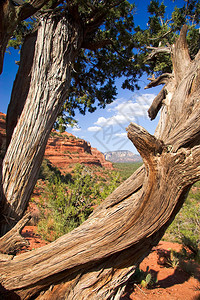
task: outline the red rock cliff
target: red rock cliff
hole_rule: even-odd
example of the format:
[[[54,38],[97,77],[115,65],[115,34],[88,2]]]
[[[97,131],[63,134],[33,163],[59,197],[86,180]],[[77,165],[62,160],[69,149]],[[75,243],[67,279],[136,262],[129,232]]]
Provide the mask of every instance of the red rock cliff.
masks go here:
[[[95,148],[92,148],[90,144],[84,140],[76,138],[75,136],[66,132],[62,133],[58,133],[53,130],[48,141],[45,153],[45,158],[49,159],[53,165],[54,164],[57,167],[64,173],[68,172],[73,166],[73,165],[77,163],[81,163],[87,165],[94,165],[111,169],[113,169],[112,163],[105,160],[105,158],[103,154]],[[4,154],[6,145],[6,115],[0,112],[0,163],[1,165],[1,160]]]
[[[106,161],[104,155],[99,151],[95,148],[92,148],[90,144],[84,140],[76,138],[75,136],[66,132],[61,134],[56,132],[57,131],[52,131],[50,138],[49,138],[45,153],[45,158],[50,159],[51,163],[60,169],[64,173],[68,171],[73,165],[77,163],[81,163],[87,165],[94,165],[111,169],[113,169],[112,163]]]

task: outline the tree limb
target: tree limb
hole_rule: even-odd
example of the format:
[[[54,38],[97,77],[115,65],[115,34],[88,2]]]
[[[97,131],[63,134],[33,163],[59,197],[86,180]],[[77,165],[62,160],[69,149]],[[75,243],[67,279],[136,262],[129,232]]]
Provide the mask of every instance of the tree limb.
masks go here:
[[[159,93],[155,98],[148,111],[148,114],[151,120],[155,119],[162,105],[163,98],[164,99],[165,99],[165,95],[166,95],[164,86],[161,91]]]
[[[146,59],[146,60],[150,60],[161,53],[171,54],[171,47],[149,47],[151,46],[147,47],[147,49],[153,50],[148,56]]]
[[[176,42],[176,43],[172,48],[172,58],[173,68],[175,76],[175,78],[178,84],[181,80],[182,80],[185,75],[187,70],[189,66],[191,61],[190,57],[187,43],[186,39],[187,29],[187,25],[184,25],[181,30],[180,35]]]
[[[169,79],[170,79],[174,76],[170,73],[165,73],[161,75],[157,78],[156,79],[154,75],[153,74],[152,78],[148,78],[148,80],[152,81],[144,88],[146,89],[150,89],[148,88],[159,86],[159,85],[168,83]]]
[[[128,132],[128,137],[133,143],[142,157],[144,159],[149,160],[149,157],[154,156],[157,154],[161,154],[163,150],[164,146],[163,141],[159,140],[154,136],[150,134],[142,127],[136,124],[132,123],[128,126],[127,130]]]
[[[152,38],[149,38],[149,40],[157,40],[162,39],[168,35],[168,34],[172,32],[172,29],[169,30],[161,36]],[[153,48],[153,47],[152,46],[152,48]]]
[[[30,245],[29,244],[29,243],[26,239],[21,236],[21,232],[24,227],[28,222],[31,218],[31,214],[29,213],[27,213],[11,230],[2,237],[0,239],[0,252],[3,253],[10,254],[14,254],[24,246]]]
[[[51,0],[33,0],[29,2],[27,2],[23,4],[18,7],[16,7],[18,19],[18,22],[20,22],[28,18],[33,15],[39,10],[46,4]]]

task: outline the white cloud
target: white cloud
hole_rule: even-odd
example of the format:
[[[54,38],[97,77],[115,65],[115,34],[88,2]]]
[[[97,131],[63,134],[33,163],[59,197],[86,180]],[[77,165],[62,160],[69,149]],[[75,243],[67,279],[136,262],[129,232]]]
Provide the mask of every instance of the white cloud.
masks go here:
[[[147,112],[155,96],[154,94],[142,94],[144,95],[139,95],[133,96],[133,98],[132,99],[119,104],[115,108],[118,113],[118,114],[122,114],[125,115],[129,118],[136,117],[147,117]]]
[[[101,127],[95,126],[91,126],[93,127],[88,127],[88,131],[95,132],[101,130]]]
[[[137,117],[142,117],[147,118],[148,116],[148,110],[152,102],[156,95],[154,94],[142,94],[140,95],[134,94],[131,99],[130,98],[127,102],[125,99],[121,98],[118,99],[111,104],[109,105],[109,109],[107,109],[107,112],[114,113],[114,115],[108,118],[103,117],[99,117],[97,121],[94,124],[99,126],[89,127],[88,130],[91,131],[96,131],[102,129],[99,127],[105,127],[109,126],[120,125],[132,122],[137,122]]]
[[[102,117],[98,118],[97,122],[95,122],[96,125],[103,126],[105,125],[108,119],[104,118],[105,117]]]
[[[97,122],[95,122],[95,125],[98,125],[102,127],[114,125],[120,124],[124,124],[128,122],[132,122],[134,121],[134,117],[130,118],[129,117],[129,116],[121,114],[122,113],[119,113],[111,117],[106,119],[107,118],[102,117],[98,118]]]
[[[124,98],[118,98],[115,100],[107,106],[107,111],[110,112],[115,111],[115,109],[117,105],[126,101]]]

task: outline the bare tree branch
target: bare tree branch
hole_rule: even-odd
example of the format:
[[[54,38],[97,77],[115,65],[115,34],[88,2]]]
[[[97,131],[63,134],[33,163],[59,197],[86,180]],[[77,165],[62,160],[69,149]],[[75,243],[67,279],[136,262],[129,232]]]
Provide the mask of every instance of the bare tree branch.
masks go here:
[[[151,120],[155,119],[162,105],[163,98],[164,100],[165,98],[165,91],[164,86],[163,88],[155,98],[153,101],[153,102],[148,111],[148,114]]]
[[[155,87],[162,84],[165,84],[174,76],[170,73],[165,73],[163,74],[157,78],[156,79],[154,75],[153,74],[152,78],[148,78],[148,80],[152,81],[144,88],[147,89],[148,89],[152,87]]]
[[[158,153],[159,154],[161,154],[164,147],[164,143],[160,140],[159,140],[154,136],[150,134],[142,127],[136,124],[132,123],[127,127],[128,133],[128,137],[133,143],[141,155],[143,159],[147,159],[149,161],[149,156],[154,156]]]
[[[146,60],[150,60],[161,53],[164,53],[171,54],[171,47],[149,47],[151,46],[147,47],[147,49],[153,50],[148,56]]]
[[[173,68],[175,75],[176,81],[179,82],[185,75],[186,71],[189,66],[191,61],[190,57],[187,43],[186,39],[187,29],[187,25],[184,25],[181,30],[180,35],[172,49],[172,58]]]
[[[172,32],[172,29],[169,30],[161,36],[153,38],[149,38],[149,40],[157,40],[162,39],[168,35],[168,34]]]
[[[27,240],[21,236],[21,232],[24,227],[28,222],[31,218],[31,214],[29,213],[27,213],[9,232],[2,237],[0,239],[0,252],[2,253],[11,254],[15,254],[17,250],[21,249],[21,247],[26,246],[30,243]]]

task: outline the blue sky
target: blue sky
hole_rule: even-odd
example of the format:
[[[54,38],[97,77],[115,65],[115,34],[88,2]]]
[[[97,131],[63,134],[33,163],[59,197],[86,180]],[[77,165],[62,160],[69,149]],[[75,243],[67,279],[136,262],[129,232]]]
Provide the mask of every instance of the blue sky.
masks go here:
[[[150,121],[147,115],[147,111],[152,101],[161,88],[156,88],[148,90],[144,90],[144,87],[148,84],[148,80],[143,76],[139,83],[141,89],[134,93],[130,91],[121,89],[121,79],[117,80],[118,95],[115,101],[104,109],[98,109],[93,113],[88,113],[84,116],[77,113],[76,118],[78,121],[78,127],[72,128],[68,128],[67,131],[90,142],[92,146],[103,152],[118,150],[129,150],[137,154],[137,151],[128,139],[126,135],[126,128],[130,122],[134,122],[144,127],[152,134],[155,130],[158,120]],[[1,97],[0,108],[1,112],[6,113],[9,101],[13,83],[18,67],[14,62],[19,60],[19,55],[18,51],[10,49],[10,54],[6,53],[4,61],[4,69],[0,79],[0,93]],[[135,23],[141,25],[143,29],[148,22],[147,9],[148,1],[140,1],[136,0],[136,13],[134,17]],[[170,15],[174,5],[171,0],[165,0],[164,3],[167,7],[167,10]],[[182,6],[184,1],[182,0],[178,0],[174,2],[178,6]]]

